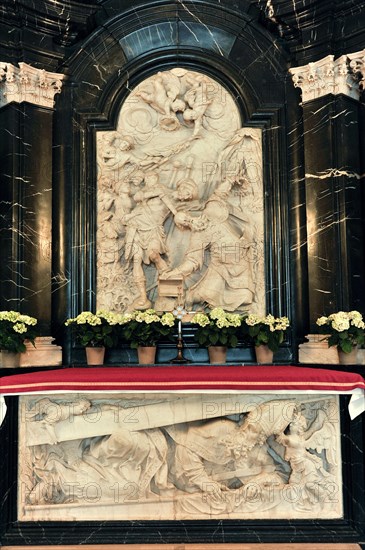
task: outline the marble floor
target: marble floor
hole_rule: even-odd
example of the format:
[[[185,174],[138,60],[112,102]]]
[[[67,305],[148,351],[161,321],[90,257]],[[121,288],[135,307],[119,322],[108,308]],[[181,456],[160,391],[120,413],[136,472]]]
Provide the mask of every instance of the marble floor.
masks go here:
[[[61,550],[90,550],[188,550],[361,550],[360,546],[355,543],[341,543],[337,544],[329,543],[297,543],[284,543],[280,544],[276,543],[259,544],[261,543],[233,544],[178,544],[156,545],[145,544],[129,545],[87,545],[47,546],[48,550],[54,549]],[[1,550],[44,550],[44,546],[4,546]]]

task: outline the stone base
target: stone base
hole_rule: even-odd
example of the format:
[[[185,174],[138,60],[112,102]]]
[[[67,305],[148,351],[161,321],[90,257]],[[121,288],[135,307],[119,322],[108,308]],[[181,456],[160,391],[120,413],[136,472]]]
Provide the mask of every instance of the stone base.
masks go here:
[[[26,343],[26,352],[22,353],[20,357],[20,367],[49,366],[58,366],[62,365],[62,347],[52,344],[54,338],[47,336],[45,337],[37,337],[35,340],[35,347],[29,342]]]
[[[306,336],[309,341],[299,345],[299,363],[318,364],[339,364],[338,352],[336,347],[328,347],[327,341],[324,340],[324,335],[316,334],[310,334]],[[357,359],[356,364],[361,365],[365,365],[365,349],[357,349]]]
[[[314,334],[305,335],[308,340],[309,341],[299,345],[299,363],[318,364],[339,364],[339,359],[337,349],[336,347],[328,347],[328,343],[324,339],[324,335]]]

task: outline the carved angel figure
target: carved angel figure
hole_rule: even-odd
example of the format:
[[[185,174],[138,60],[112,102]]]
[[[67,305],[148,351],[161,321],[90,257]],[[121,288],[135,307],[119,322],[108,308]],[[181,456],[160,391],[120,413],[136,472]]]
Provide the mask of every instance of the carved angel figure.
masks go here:
[[[137,91],[135,95],[139,97],[154,109],[158,113],[164,115],[160,120],[160,127],[165,130],[170,131],[176,130],[180,125],[179,121],[175,113],[185,109],[185,102],[177,99],[180,89],[180,79],[171,73],[164,73],[158,72],[150,81],[146,86]]]
[[[277,435],[276,440],[285,447],[284,459],[290,464],[291,470],[288,483],[294,490],[300,490],[302,498],[299,505],[310,508],[313,504],[324,500],[328,495],[328,483],[334,483],[335,479],[331,472],[331,467],[336,466],[336,457],[333,445],[336,439],[334,427],[328,420],[324,411],[320,410],[309,428],[305,416],[298,410],[288,428],[288,433]],[[325,451],[326,460],[319,454]],[[326,461],[328,469],[324,468]]]

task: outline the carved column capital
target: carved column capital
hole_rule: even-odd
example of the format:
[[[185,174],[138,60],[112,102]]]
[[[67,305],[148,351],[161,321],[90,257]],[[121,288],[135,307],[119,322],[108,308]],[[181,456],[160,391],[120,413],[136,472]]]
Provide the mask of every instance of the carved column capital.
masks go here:
[[[46,107],[54,107],[54,95],[61,92],[62,82],[64,75],[59,73],[52,73],[45,70],[35,68],[23,62],[19,62],[19,68],[9,63],[0,62],[0,107],[12,102],[20,103],[24,101]]]
[[[364,86],[365,78],[365,49],[363,51],[345,55],[335,59],[333,55],[329,55],[319,60],[299,67],[289,69],[295,86],[302,88],[302,100],[304,102],[321,97],[327,94],[343,94],[358,100],[361,92]]]
[[[362,92],[365,86],[365,50],[361,50],[363,51],[353,53],[348,55],[349,62],[352,72],[358,77],[359,81],[359,87]]]

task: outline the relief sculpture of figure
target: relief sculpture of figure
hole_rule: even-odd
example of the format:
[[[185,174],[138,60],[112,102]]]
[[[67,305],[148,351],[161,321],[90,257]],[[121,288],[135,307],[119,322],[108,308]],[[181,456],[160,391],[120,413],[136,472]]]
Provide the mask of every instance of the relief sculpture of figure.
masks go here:
[[[168,447],[165,437],[159,429],[154,429],[137,432],[132,432],[119,426],[109,436],[86,438],[76,447],[60,445],[56,446],[40,445],[33,447],[34,472],[36,481],[28,496],[29,503],[43,504],[48,503],[55,504],[70,501],[83,501],[83,487],[91,483],[97,485],[106,501],[122,499],[129,501],[137,501],[141,498],[146,499],[152,493],[159,493],[171,487],[167,479],[168,470],[166,460]]]
[[[285,480],[279,463],[276,463],[269,452],[268,438],[274,434],[277,434],[287,426],[294,413],[295,401],[279,400],[258,405],[246,415],[242,423],[226,418],[210,420],[203,423],[193,422],[166,427],[165,429],[176,445],[173,464],[171,468],[174,478],[174,484],[186,493],[195,495],[199,493],[199,498],[192,497],[184,500],[182,506],[187,511],[205,511],[214,509],[218,513],[233,510],[235,505],[245,498],[246,493],[241,490],[239,499],[236,490],[254,485],[256,487],[281,486]],[[202,493],[211,495],[208,500],[201,497]],[[274,506],[278,503],[273,499],[270,506]]]
[[[102,162],[106,167],[113,170],[117,169],[122,170],[126,165],[130,165],[130,168],[138,166],[140,161],[136,157],[133,152],[134,146],[134,141],[132,137],[127,135],[119,135],[114,133],[109,142],[103,148],[101,152]]]
[[[206,91],[203,86],[207,84],[205,77],[197,79],[187,77],[186,79],[192,86],[185,94],[184,99],[190,108],[184,109],[183,118],[186,123],[193,123],[193,138],[199,137],[203,123],[205,114],[208,108],[212,104],[212,99],[208,99]]]
[[[167,473],[167,442],[160,429],[153,429],[136,432],[132,432],[119,426],[111,435],[100,438],[92,438],[83,442],[82,462],[94,470],[96,475],[101,474],[101,479],[123,483],[133,484],[134,490],[133,495],[136,500],[141,497],[146,497],[151,491],[158,492],[168,488]]]
[[[175,200],[181,201],[192,200],[195,196],[195,191],[190,184],[189,188],[185,185],[179,186],[176,192],[172,193],[168,188],[159,183],[159,177],[157,172],[151,171],[144,174],[145,186],[133,196],[138,205],[128,214],[124,218],[124,222],[127,226],[126,233],[125,260],[133,262],[133,278],[140,294],[132,305],[132,309],[149,309],[153,303],[147,298],[146,281],[143,266],[153,263],[160,275],[169,269],[167,261],[162,257],[168,253],[166,245],[166,237],[163,224],[170,214],[177,215]]]
[[[291,472],[288,482],[290,488],[296,496],[300,492],[301,500],[294,499],[293,503],[301,509],[313,510],[313,506],[327,498],[334,487],[335,478],[330,471],[331,467],[336,464],[335,452],[332,447],[335,441],[334,426],[325,419],[313,429],[307,427],[307,420],[299,411],[289,425],[288,432],[277,435],[276,440],[285,447],[284,459],[290,464]],[[324,450],[326,451],[326,460],[328,464],[328,471],[324,467],[323,457],[318,455]],[[318,420],[322,412],[321,410],[316,419],[318,424]],[[318,454],[311,452],[315,450]]]
[[[135,94],[148,104],[158,113],[164,115],[160,120],[159,124],[162,129],[168,131],[175,131],[180,125],[179,121],[175,113],[185,109],[185,103],[177,99],[180,89],[180,79],[171,73],[164,73],[158,72],[150,81],[145,88],[141,87]]]
[[[68,519],[87,517],[95,520],[95,504],[108,507],[100,513],[103,518],[127,519],[191,519],[208,518],[232,519],[284,517],[291,518],[342,517],[339,504],[341,479],[338,456],[340,451],[338,405],[333,397],[275,397],[270,400],[258,396],[252,401],[246,396],[227,398],[213,404],[202,399],[161,395],[151,399],[137,396],[133,400],[128,393],[128,399],[82,396],[69,401],[27,397],[21,411],[25,416],[20,431],[22,502],[29,519],[36,513],[44,520],[60,519],[64,513]]]
[[[253,243],[253,236],[249,223],[245,224],[245,230],[244,234],[238,234],[229,221],[230,212],[223,195],[215,192],[207,202],[201,216],[194,218],[189,216],[185,213],[179,213],[175,218],[176,223],[181,227],[185,227],[191,229],[190,243],[186,253],[186,260],[165,276],[172,278],[179,276],[185,278],[194,272],[203,268],[205,260],[205,251],[209,251],[210,257],[207,267],[200,279],[187,290],[185,300],[186,307],[191,310],[195,304],[204,303],[212,308],[220,306],[229,311],[236,311],[244,309],[251,305],[255,297],[255,287],[253,279],[253,261],[251,251]]]
[[[114,311],[153,308],[161,310],[173,309],[174,300],[164,296],[171,282],[159,285],[170,270],[180,267],[184,272],[171,276],[182,282],[188,298],[187,309],[222,306],[231,311],[243,312],[249,309],[261,315],[265,308],[264,247],[262,161],[262,131],[255,127],[244,127],[235,99],[220,83],[206,74],[180,67],[151,74],[132,90],[124,102],[114,129],[97,131],[97,200],[98,208],[97,231],[97,275],[96,306]],[[183,180],[193,180],[197,188],[189,203],[174,196],[179,191],[178,184]],[[156,184],[144,182],[144,175],[155,171]],[[217,188],[226,183],[230,188],[227,195],[217,194]],[[106,177],[114,184],[108,190],[103,182]],[[178,215],[166,205],[170,200]],[[156,196],[152,195],[154,185]]]

